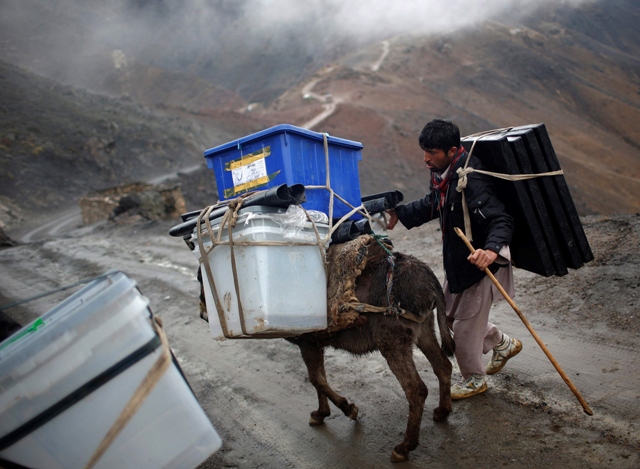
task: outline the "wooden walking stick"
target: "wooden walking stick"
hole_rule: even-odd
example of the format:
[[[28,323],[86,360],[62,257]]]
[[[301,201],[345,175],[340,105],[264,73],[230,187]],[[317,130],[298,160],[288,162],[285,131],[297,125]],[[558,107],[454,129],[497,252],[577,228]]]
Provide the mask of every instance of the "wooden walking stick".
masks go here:
[[[594,414],[584,399],[568,377],[564,372],[558,363],[529,323],[526,318],[495,277],[487,267],[484,271],[512,307],[543,351],[562,378],[579,401],[585,413],[590,416]],[[473,254],[475,250],[463,232],[459,228],[454,227],[455,232],[464,242]]]

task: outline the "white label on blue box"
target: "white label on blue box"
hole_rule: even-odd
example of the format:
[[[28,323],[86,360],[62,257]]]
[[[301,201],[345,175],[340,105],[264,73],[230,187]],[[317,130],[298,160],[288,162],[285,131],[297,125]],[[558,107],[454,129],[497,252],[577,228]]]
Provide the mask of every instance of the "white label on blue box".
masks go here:
[[[233,185],[236,186],[244,184],[267,176],[267,172],[266,163],[263,157],[244,166],[242,166],[232,170]]]
[[[266,185],[280,173],[280,170],[268,175],[265,158],[271,155],[270,147],[268,146],[250,154],[244,155],[237,159],[225,163],[225,171],[231,171],[233,186],[232,188],[225,188],[224,193],[225,198],[233,197],[240,194],[257,188]]]

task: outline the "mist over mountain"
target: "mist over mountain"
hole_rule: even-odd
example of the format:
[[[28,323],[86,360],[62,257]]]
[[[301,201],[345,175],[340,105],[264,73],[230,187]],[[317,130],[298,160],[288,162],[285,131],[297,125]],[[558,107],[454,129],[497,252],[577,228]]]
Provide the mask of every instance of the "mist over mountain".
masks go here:
[[[151,66],[194,74],[238,93],[249,101],[269,102],[325,64],[368,44],[401,34],[439,34],[469,27],[489,19],[518,20],[547,5],[580,5],[586,0],[546,0],[533,3],[523,0],[476,1],[458,0],[443,2],[432,0],[361,1],[324,0],[309,3],[292,0],[193,0],[186,2],[172,2],[168,0],[108,0],[102,1],[60,0],[9,0],[0,5],[4,60],[20,64],[59,81],[99,91],[109,90],[104,72],[111,67],[114,49]]]
[[[640,211],[639,185],[640,113],[640,6],[632,0],[592,1],[588,0],[527,2],[522,0],[484,1],[349,1],[325,0],[309,4],[287,0],[198,0],[179,3],[162,0],[7,0],[0,4],[0,60],[4,61],[0,94],[0,149],[3,195],[24,203],[20,190],[34,173],[70,171],[70,183],[39,187],[50,195],[37,197],[39,206],[76,197],[80,192],[191,161],[200,162],[205,149],[282,122],[305,126],[365,144],[359,172],[363,193],[400,188],[408,198],[423,196],[428,178],[416,141],[418,132],[429,119],[442,116],[457,121],[464,135],[491,129],[541,122],[546,123],[580,213],[631,213]],[[117,151],[97,153],[86,143],[94,133],[109,147],[111,120],[118,125]],[[44,150],[28,153],[14,142],[29,142],[34,148],[55,149],[56,159]],[[141,145],[158,149],[160,163],[152,165]],[[78,167],[86,168],[80,183],[73,178]],[[56,157],[70,161],[66,167]]]

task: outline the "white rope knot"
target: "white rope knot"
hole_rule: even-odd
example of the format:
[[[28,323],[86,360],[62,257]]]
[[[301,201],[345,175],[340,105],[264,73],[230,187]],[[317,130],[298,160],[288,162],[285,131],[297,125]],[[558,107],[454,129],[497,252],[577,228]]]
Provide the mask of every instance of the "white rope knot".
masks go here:
[[[457,171],[456,171],[459,177],[458,182],[456,188],[457,192],[462,192],[467,186],[468,180],[467,175],[475,170],[471,167],[465,167],[463,168],[458,168]]]

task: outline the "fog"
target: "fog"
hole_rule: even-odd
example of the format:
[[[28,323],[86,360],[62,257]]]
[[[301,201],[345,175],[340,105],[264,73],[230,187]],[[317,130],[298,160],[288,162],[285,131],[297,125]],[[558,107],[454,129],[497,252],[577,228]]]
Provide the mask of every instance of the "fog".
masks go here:
[[[90,88],[101,80],[101,75],[114,50],[123,51],[123,55],[159,67],[189,72],[236,90],[247,97],[264,89],[286,88],[300,76],[324,62],[337,59],[340,55],[372,42],[404,34],[435,35],[471,27],[488,20],[517,21],[540,8],[550,6],[574,7],[590,0],[421,0],[320,0],[313,2],[294,0],[188,0],[180,3],[167,0],[3,0],[0,4],[0,59],[18,64],[61,81]],[[256,68],[272,71],[270,81],[256,76]]]
[[[259,47],[266,41],[282,40],[293,46],[290,41],[295,40],[295,46],[303,45],[311,51],[317,50],[318,43],[340,38],[357,44],[403,34],[438,34],[472,26],[491,19],[514,20],[530,15],[538,9],[550,5],[574,7],[590,0],[472,0],[322,0],[317,1],[283,0],[192,0],[178,3],[167,0],[107,0],[101,3],[103,9],[109,4],[113,5],[109,19],[97,18],[98,22],[91,27],[95,32],[95,38],[101,41],[127,38],[131,42],[148,46],[154,38],[170,36],[190,49],[217,49],[230,38],[238,43]]]
[[[584,0],[539,0],[535,2],[528,0],[346,0],[324,0],[310,4],[293,0],[247,0],[247,20],[256,24],[256,20],[264,24],[279,21],[290,24],[298,22],[307,23],[323,19],[330,32],[356,37],[387,36],[410,33],[427,34],[450,31],[504,15],[514,18],[527,15],[541,7],[550,4],[574,6],[584,2]]]

